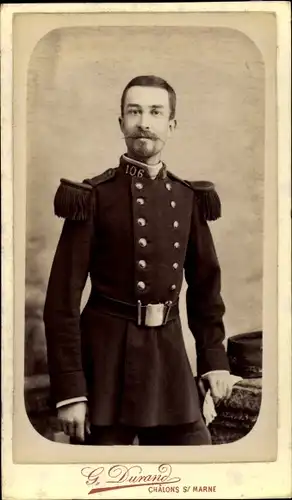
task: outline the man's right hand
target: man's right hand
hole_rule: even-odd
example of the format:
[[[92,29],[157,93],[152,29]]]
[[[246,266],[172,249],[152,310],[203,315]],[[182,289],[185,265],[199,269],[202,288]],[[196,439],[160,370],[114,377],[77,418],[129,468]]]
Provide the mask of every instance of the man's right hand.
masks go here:
[[[80,441],[84,443],[85,437],[85,430],[90,434],[90,430],[88,418],[88,408],[86,402],[76,402],[78,403],[73,403],[63,406],[58,409],[58,419],[61,424],[63,432],[67,435]]]

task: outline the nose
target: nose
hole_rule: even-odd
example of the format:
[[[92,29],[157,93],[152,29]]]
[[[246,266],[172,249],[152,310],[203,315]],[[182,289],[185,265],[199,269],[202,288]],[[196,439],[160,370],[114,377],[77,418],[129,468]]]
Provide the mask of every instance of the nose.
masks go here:
[[[144,129],[149,130],[150,126],[149,119],[149,117],[147,113],[141,113],[140,118],[139,124],[138,126],[141,130]]]

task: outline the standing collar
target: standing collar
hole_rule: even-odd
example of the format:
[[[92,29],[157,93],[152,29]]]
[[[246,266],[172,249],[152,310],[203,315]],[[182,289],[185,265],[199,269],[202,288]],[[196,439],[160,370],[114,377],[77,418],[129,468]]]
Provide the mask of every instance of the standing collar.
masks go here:
[[[124,172],[132,177],[136,177],[140,178],[145,177],[150,178],[148,167],[148,165],[144,163],[134,159],[130,158],[124,153],[120,158],[120,162],[119,166]],[[166,166],[163,162],[159,162],[160,169],[157,175],[156,179],[166,179]]]

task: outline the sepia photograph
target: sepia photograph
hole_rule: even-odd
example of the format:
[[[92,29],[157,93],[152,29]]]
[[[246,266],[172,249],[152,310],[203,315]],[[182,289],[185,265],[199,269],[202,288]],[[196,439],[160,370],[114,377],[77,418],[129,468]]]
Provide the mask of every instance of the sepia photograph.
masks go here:
[[[90,444],[199,445],[227,443],[240,439],[252,429],[260,410],[262,383],[262,310],[265,96],[265,70],[263,58],[255,45],[243,33],[227,28],[127,27],[65,28],[52,31],[39,41],[31,56],[28,73],[27,116],[27,185],[25,371],[25,401],[30,422],[45,438]],[[87,281],[89,292],[82,302]]]
[[[9,402],[5,427],[11,429],[9,455],[20,475],[27,471],[27,486],[20,496],[12,481],[6,489],[12,498],[81,498],[117,489],[115,499],[127,494],[137,499],[136,486],[142,499],[166,493],[196,499],[201,493],[216,498],[235,494],[248,499],[246,479],[265,494],[259,467],[279,465],[282,417],[291,411],[282,389],[287,351],[290,313],[281,288],[285,279],[280,263],[289,242],[283,239],[283,207],[288,205],[289,177],[284,167],[281,117],[285,108],[281,100],[279,70],[283,61],[282,45],[277,8],[262,2],[250,2],[247,10],[235,1],[216,11],[216,6],[183,4],[181,11],[161,4],[134,8],[132,4],[67,7],[49,5],[23,13],[21,5],[11,17],[10,38],[14,40],[10,60],[13,69],[12,148],[5,161],[14,167],[3,179],[11,184],[1,200],[14,207],[8,226],[13,233],[12,258],[6,265],[12,279],[10,292],[5,297],[4,386]]]

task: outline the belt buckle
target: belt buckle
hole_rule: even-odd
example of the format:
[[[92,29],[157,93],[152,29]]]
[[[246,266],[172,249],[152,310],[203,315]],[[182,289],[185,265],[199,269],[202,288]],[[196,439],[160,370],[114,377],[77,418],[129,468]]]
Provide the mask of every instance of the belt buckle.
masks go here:
[[[146,311],[144,325],[150,327],[155,327],[160,326],[166,324],[171,307],[172,303],[171,301],[167,301],[165,304],[161,303],[153,304],[147,304],[145,307]],[[142,309],[140,300],[138,302],[138,325],[141,325],[142,321],[142,317],[141,310]]]
[[[150,304],[146,305],[145,324],[145,326],[152,327],[162,326],[164,319],[164,311],[165,307],[163,303],[158,303],[156,304]]]

